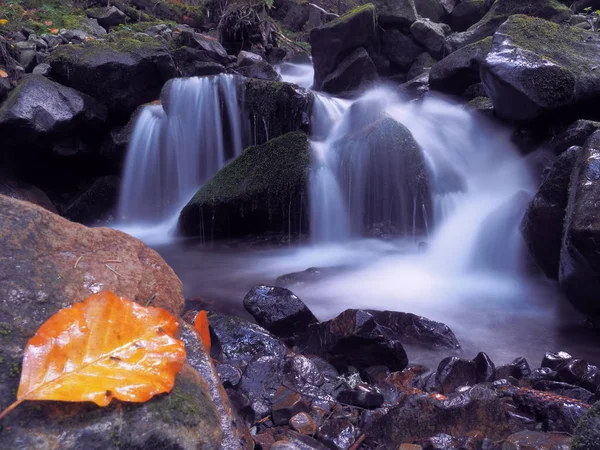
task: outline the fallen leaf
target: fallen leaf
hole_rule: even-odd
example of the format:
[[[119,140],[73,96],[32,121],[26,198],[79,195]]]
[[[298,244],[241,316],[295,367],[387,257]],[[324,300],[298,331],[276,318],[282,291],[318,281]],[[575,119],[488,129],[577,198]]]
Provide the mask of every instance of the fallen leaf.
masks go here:
[[[195,322],[195,327],[201,337],[208,352],[210,352],[211,346],[211,340],[208,321],[207,316],[207,311],[203,310],[197,314]]]
[[[6,19],[0,19],[0,25],[4,25],[8,23],[8,20]]]
[[[1,69],[0,70],[0,78],[6,78],[8,77],[8,73],[5,70]]]
[[[25,350],[21,378],[16,402],[0,414],[0,419],[25,400],[91,401],[100,406],[107,406],[113,398],[131,402],[144,402],[160,393],[169,392],[173,387],[176,374],[180,371],[185,360],[185,348],[182,342],[174,338],[178,325],[176,319],[163,308],[145,307],[109,292],[93,295],[82,302],[61,310],[48,319],[30,340]]]
[[[53,24],[53,22],[49,20],[45,21],[44,24],[48,27],[52,26]]]
[[[59,33],[59,29],[57,28],[52,28],[54,29],[50,29],[50,33],[53,34],[57,34]]]

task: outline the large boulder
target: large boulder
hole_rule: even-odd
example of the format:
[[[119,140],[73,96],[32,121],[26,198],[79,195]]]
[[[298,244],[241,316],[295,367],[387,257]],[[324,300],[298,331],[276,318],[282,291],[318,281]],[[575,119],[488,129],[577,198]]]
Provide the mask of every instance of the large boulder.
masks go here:
[[[374,5],[368,4],[353,10],[349,13],[325,25],[312,29],[310,35],[311,48],[315,70],[314,88],[318,90],[322,88],[324,80],[332,73],[344,59],[359,47],[364,47],[369,54],[377,47],[377,28],[376,11]]]
[[[354,91],[360,88],[364,88],[370,84],[377,80],[378,76],[376,68],[365,48],[359,47],[349,55],[323,80],[322,89],[327,92],[334,93],[345,93]]]
[[[441,22],[446,13],[442,5],[442,0],[414,0],[417,12],[419,16],[426,18],[438,23]]]
[[[579,421],[572,437],[571,450],[592,450],[600,448],[600,402],[596,402],[589,410]]]
[[[600,122],[581,119],[574,122],[565,130],[553,137],[549,143],[549,147],[554,154],[559,155],[573,146],[583,146],[586,140],[596,131],[600,130]]]
[[[417,11],[414,0],[377,0],[376,3],[378,22],[384,26],[390,26],[409,27],[417,18]]]
[[[586,104],[595,111],[595,102],[600,94],[600,74],[596,71],[598,48],[600,44],[600,36],[574,27],[566,28],[545,20],[520,15],[511,17],[498,30],[494,38],[492,48],[481,68],[482,80],[493,104],[497,115],[505,119],[514,120],[530,120],[545,114],[569,107],[577,107],[578,114],[585,113]]]
[[[572,172],[578,157],[581,152],[581,147],[575,146],[561,154],[545,177],[535,196],[531,201],[522,222],[522,231],[530,251],[536,263],[550,279],[558,279],[559,263],[563,231],[563,224],[569,196],[569,184]]]
[[[511,15],[521,14],[546,19],[558,23],[568,20],[571,16],[571,12],[569,8],[557,0],[496,0],[489,10],[481,20],[470,27],[467,31],[450,36],[447,40],[447,48],[450,52],[469,44],[478,41],[494,34],[501,24],[505,22]]]
[[[89,95],[108,107],[110,113],[114,120],[125,123],[136,108],[144,103],[150,102],[159,97],[160,91],[166,81],[178,75],[173,59],[168,50],[156,39],[148,37],[146,38],[123,38],[111,44],[99,43],[89,43],[84,46],[61,46],[54,51],[48,61],[52,68],[52,78],[64,85],[71,87]]]
[[[301,132],[292,132],[261,145],[248,148],[236,159],[220,171],[200,189],[182,211],[179,220],[179,227],[185,236],[201,236],[207,239],[218,239],[271,232],[280,233],[291,238],[307,231],[308,226],[307,183],[310,166],[310,148],[307,135]]]
[[[466,31],[469,28],[481,20],[487,12],[491,3],[489,0],[462,0],[452,11],[447,20],[453,31],[460,32]]]
[[[99,25],[108,30],[111,28],[127,22],[127,16],[120,10],[114,6],[106,7],[93,8],[86,10],[87,16],[93,19],[96,19]]]
[[[290,83],[274,82],[252,79],[247,79],[242,82],[241,92],[239,96],[244,116],[248,118],[250,141],[252,145],[263,144],[269,140],[290,132],[300,130],[308,132],[314,95],[308,90]]]
[[[67,307],[101,291],[111,291],[144,305],[152,298],[152,303],[178,316],[183,310],[184,304],[181,282],[160,256],[141,242],[121,232],[104,228],[91,229],[70,222],[40,207],[0,195],[0,270],[3,274],[0,284],[0,358],[4,370],[0,371],[0,408],[4,409],[14,401],[19,381],[23,351],[28,341],[48,318],[62,308]],[[53,450],[87,448],[114,448],[116,438],[120,446],[132,448],[150,448],[157,445],[163,448],[194,448],[199,445],[208,449],[219,449],[222,435],[217,412],[210,397],[206,383],[195,370],[185,364],[170,394],[158,396],[147,402],[138,404],[115,402],[104,409],[89,403],[25,402],[3,419],[0,440],[4,447],[14,449],[45,448]]]
[[[429,74],[429,82],[432,89],[452,94],[461,94],[470,86],[480,82],[480,65],[483,61],[491,49],[492,45],[492,38],[490,37],[462,48],[433,65]]]
[[[358,213],[353,215],[352,227],[356,233],[370,234],[378,230],[386,230],[385,234],[425,233],[426,225],[426,217],[421,209],[414,214],[414,201],[419,205],[423,205],[426,211],[431,211],[431,204],[427,170],[421,149],[408,129],[389,117],[385,117],[374,123],[360,128],[356,127],[340,140],[333,144],[340,157],[340,176],[342,193],[347,197],[349,208]],[[353,108],[362,106],[356,103]]]
[[[21,200],[27,201],[40,206],[54,213],[58,213],[55,206],[45,192],[33,185],[17,180],[4,176],[0,176],[0,194],[3,195]]]
[[[413,37],[402,33],[401,31],[395,28],[386,28],[380,30],[381,50],[382,54],[389,59],[392,64],[397,67],[403,72],[407,71],[421,54],[425,53],[425,48],[416,42]]]
[[[600,288],[600,223],[597,217],[597,205],[600,200],[600,131],[596,131],[587,141],[575,164],[569,185],[569,196],[564,225],[564,230],[560,261],[559,282],[573,305],[580,311],[592,317],[600,318],[600,302],[597,294]]]
[[[111,218],[117,203],[121,180],[119,176],[113,175],[107,175],[94,180],[89,187],[84,190],[69,203],[62,212],[62,215],[72,221],[88,225],[93,225],[105,223]]]
[[[440,58],[443,56],[445,39],[446,35],[450,33],[450,28],[445,24],[436,23],[430,20],[421,18],[414,22],[410,27],[410,31],[415,40],[426,48],[431,55],[436,58]]]

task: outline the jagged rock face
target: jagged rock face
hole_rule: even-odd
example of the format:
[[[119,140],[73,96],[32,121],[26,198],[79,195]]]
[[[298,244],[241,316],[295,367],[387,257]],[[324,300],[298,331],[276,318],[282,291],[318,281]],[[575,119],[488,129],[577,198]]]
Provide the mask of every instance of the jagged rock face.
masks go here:
[[[522,223],[522,231],[531,253],[536,263],[550,279],[558,279],[560,254],[563,234],[563,226],[569,195],[569,185],[572,171],[581,152],[581,147],[575,146],[560,155],[542,182],[541,186],[529,205]]]
[[[569,299],[578,310],[592,317],[600,317],[600,304],[597,293],[600,288],[600,250],[598,246],[600,239],[600,224],[598,220],[596,207],[600,193],[600,169],[599,165],[600,157],[600,132],[595,132],[586,142],[575,164],[569,185],[569,196],[564,225],[564,231],[560,259],[559,280]]]
[[[231,163],[222,169],[200,189],[182,211],[179,220],[179,227],[185,236],[202,236],[206,239],[216,239],[272,232],[285,235],[302,233],[308,229],[307,184],[310,166],[310,149],[307,135],[301,132],[292,132],[261,145],[248,148]]]
[[[521,14],[544,19],[558,23],[568,20],[571,15],[571,10],[557,0],[498,0],[494,2],[489,10],[481,20],[470,27],[467,31],[450,36],[447,40],[447,49],[450,53],[464,46],[493,35],[502,23],[506,21],[510,16]]]
[[[567,108],[577,108],[579,113],[585,113],[586,104],[594,101],[600,94],[600,75],[593,69],[597,61],[597,50],[600,43],[600,37],[595,34],[583,31],[576,28],[565,28],[545,20],[523,16],[513,16],[500,27],[494,38],[492,48],[481,68],[482,81],[493,103],[497,115],[508,120],[530,120],[546,114],[556,113]]]

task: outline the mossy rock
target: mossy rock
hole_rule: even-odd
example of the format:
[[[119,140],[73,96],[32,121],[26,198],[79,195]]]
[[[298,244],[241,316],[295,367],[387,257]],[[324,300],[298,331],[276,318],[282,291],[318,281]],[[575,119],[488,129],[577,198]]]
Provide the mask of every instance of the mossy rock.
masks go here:
[[[309,90],[284,82],[271,81],[243,78],[240,87],[244,116],[248,117],[251,137],[251,145],[262,144],[271,139],[293,131],[308,131],[314,96]]]
[[[134,37],[129,33],[110,33],[114,40],[107,42],[95,42],[80,46],[61,46],[54,51],[48,61],[51,66],[53,79],[64,85],[71,87],[89,95],[108,107],[109,112],[116,121],[125,123],[133,111],[140,105],[154,100],[159,97],[160,90],[167,80],[177,76],[177,70],[168,49],[162,47],[155,38],[139,36]]]
[[[596,109],[595,101],[600,95],[600,74],[596,69],[598,61],[598,48],[600,44],[599,34],[584,31],[574,27],[565,27],[542,19],[521,15],[516,15],[507,20],[498,30],[494,38],[492,48],[481,68],[482,80],[499,116],[511,120],[530,120],[545,114],[554,113],[558,114],[566,108],[577,108],[578,116],[585,116],[585,108],[592,112]]]
[[[574,432],[571,445],[571,450],[595,450],[600,448],[600,402],[596,402],[580,420]]]
[[[510,16],[518,14],[541,18],[557,23],[563,22],[568,20],[572,14],[571,10],[565,5],[556,0],[496,0],[490,9],[480,21],[470,27],[467,31],[450,36],[447,40],[447,50],[450,52],[485,38],[494,34],[501,24],[505,22]]]
[[[209,240],[261,234],[272,232],[296,236],[307,231],[308,223],[307,186],[310,167],[310,148],[307,135],[302,132],[292,132],[261,145],[248,148],[238,157],[221,170],[197,192],[181,213],[178,226],[185,236],[197,236]]]
[[[315,79],[314,88],[320,89],[324,81],[344,59],[359,47],[363,47],[370,55],[378,47],[377,36],[377,26],[376,9],[373,4],[366,4],[355,9],[343,16],[325,25],[312,29],[310,35],[310,41],[315,71]]]

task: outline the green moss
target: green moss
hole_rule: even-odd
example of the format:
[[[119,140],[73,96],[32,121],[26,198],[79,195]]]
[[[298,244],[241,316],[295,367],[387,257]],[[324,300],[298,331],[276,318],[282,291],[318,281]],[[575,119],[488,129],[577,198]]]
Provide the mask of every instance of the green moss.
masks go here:
[[[550,18],[555,15],[562,13],[571,14],[570,8],[556,0],[505,0],[496,2],[494,4],[483,20],[490,19],[504,19],[509,16],[515,14],[521,14],[533,16]]]
[[[357,7],[352,10],[346,14],[332,21],[323,27],[331,27],[348,20],[360,13],[364,11],[368,11],[372,12],[374,26],[376,26],[376,9],[374,3],[367,3],[367,4]]]
[[[10,366],[9,371],[9,376],[12,378],[17,378],[20,376],[21,370],[20,366],[18,363],[14,363]]]
[[[269,193],[273,195],[288,195],[290,187],[306,182],[310,160],[310,154],[307,134],[300,132],[292,132],[272,140],[262,145],[248,148],[241,155],[220,171],[202,188],[196,194],[192,200],[191,204],[210,204],[255,198],[258,194]]]
[[[571,450],[596,450],[600,448],[600,402],[598,402],[590,408],[590,409],[580,420],[574,431],[571,446]]]

